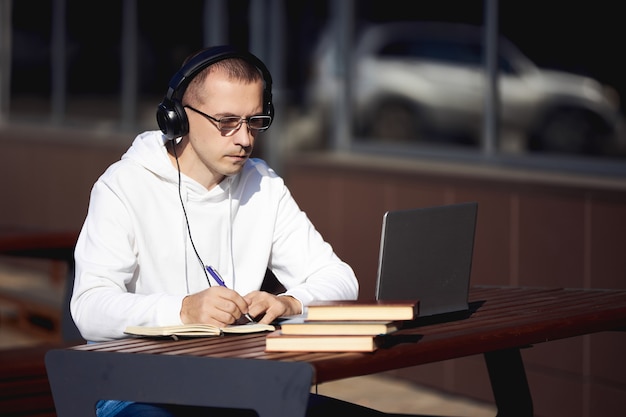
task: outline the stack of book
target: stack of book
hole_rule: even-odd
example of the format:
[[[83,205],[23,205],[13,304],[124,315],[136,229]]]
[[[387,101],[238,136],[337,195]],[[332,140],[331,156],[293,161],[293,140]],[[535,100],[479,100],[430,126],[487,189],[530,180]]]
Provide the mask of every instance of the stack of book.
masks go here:
[[[317,302],[309,305],[306,317],[301,317],[289,319],[281,322],[280,329],[266,335],[266,352],[289,351],[324,352],[339,352],[343,351],[372,352],[379,348],[385,335],[392,333],[401,328],[405,321],[414,320],[418,314],[419,304],[418,300],[408,300],[388,301],[372,300],[368,301],[358,300],[347,301],[343,300]]]

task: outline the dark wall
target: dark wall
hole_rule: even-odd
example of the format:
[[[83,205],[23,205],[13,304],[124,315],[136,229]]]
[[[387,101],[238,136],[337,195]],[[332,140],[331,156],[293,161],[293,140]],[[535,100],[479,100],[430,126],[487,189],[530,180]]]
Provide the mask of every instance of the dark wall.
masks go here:
[[[599,288],[626,288],[626,181],[606,178],[594,178],[497,168],[436,163],[420,161],[333,155],[293,157],[286,170],[287,183],[301,206],[342,258],[352,265],[361,283],[361,298],[374,297],[382,217],[386,210],[437,205],[476,200],[479,204],[471,284],[554,287]],[[620,358],[626,346],[626,333],[600,334],[546,343],[522,350],[537,416],[620,416],[626,405],[626,363]],[[397,371],[395,374],[422,384],[487,401],[494,401],[482,355]]]
[[[0,193],[2,200],[0,207],[0,228],[59,230],[79,230],[87,212],[90,191],[93,184],[109,165],[120,158],[132,141],[133,135],[124,135],[100,134],[96,131],[86,131],[66,129],[58,130],[51,128],[36,128],[14,126],[0,128],[0,145],[4,154],[3,162],[0,166]]]

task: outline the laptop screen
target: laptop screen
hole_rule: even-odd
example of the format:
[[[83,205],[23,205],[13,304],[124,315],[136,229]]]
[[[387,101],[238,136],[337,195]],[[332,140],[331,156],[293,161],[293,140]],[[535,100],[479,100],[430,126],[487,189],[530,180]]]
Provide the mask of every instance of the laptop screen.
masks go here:
[[[420,299],[420,317],[463,311],[468,311],[468,298],[477,211],[477,202],[468,202],[441,206],[392,211],[385,213],[383,220],[376,290],[376,298],[381,300],[404,299]]]

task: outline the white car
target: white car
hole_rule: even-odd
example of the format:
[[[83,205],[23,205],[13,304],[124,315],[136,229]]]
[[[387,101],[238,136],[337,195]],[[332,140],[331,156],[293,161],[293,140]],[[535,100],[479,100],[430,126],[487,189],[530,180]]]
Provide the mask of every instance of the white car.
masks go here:
[[[351,90],[354,98],[353,111],[355,134],[361,139],[419,141],[453,141],[465,143],[478,143],[482,134],[484,102],[487,82],[483,54],[483,30],[479,27],[448,23],[392,23],[366,27],[356,39],[352,62]],[[498,59],[500,106],[500,137],[514,137],[518,143],[516,151],[534,150],[597,154],[609,153],[614,149],[622,121],[619,111],[619,96],[612,87],[602,85],[596,80],[571,73],[540,69],[505,38],[500,38]],[[338,86],[334,45],[328,32],[322,38],[316,53],[314,75],[308,87],[309,105],[322,110],[324,124],[329,123]]]

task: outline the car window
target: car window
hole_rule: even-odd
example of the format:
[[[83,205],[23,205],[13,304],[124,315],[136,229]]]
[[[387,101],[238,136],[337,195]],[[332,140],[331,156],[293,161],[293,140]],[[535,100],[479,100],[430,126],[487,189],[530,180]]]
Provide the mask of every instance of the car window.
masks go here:
[[[482,54],[480,45],[458,43],[444,40],[397,40],[389,43],[381,48],[378,55],[383,58],[407,58],[421,60],[441,62],[455,65],[466,66],[478,66],[482,65]]]
[[[509,60],[505,57],[501,56],[499,58],[499,69],[500,73],[512,75],[516,72],[513,66]]]

